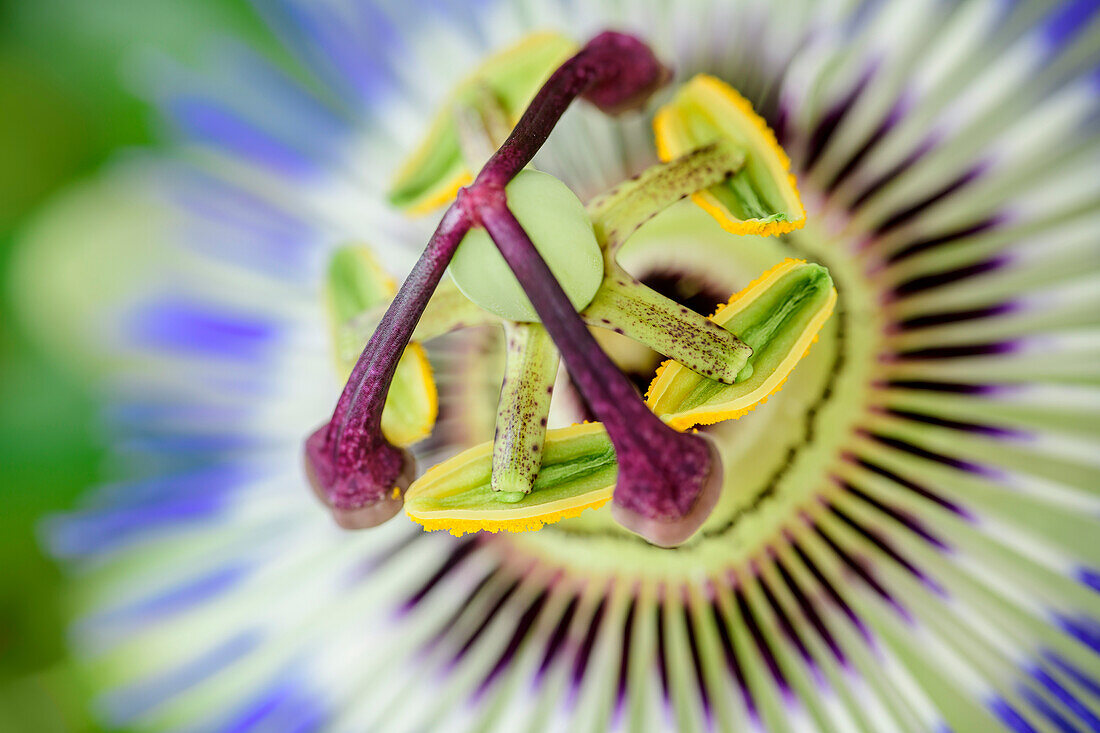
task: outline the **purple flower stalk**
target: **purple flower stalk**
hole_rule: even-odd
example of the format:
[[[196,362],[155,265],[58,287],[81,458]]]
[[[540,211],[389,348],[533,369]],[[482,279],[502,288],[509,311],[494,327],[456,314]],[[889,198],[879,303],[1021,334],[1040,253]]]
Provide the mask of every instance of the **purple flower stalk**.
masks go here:
[[[640,106],[670,75],[645,44],[630,35],[606,31],[594,38],[553,73],[534,98],[513,132],[448,210],[360,356],[330,420],[307,439],[305,449],[307,473],[318,495],[331,506],[339,523],[349,529],[376,526],[401,510],[402,494],[416,473],[411,455],[387,442],[381,431],[381,413],[396,366],[427,303],[460,242],[472,226],[484,225],[535,307],[590,407],[604,424],[616,450],[619,472],[612,511],[618,522],[660,545],[675,545],[690,537],[714,507],[721,483],[720,462],[709,441],[700,436],[675,432],[649,411],[631,385],[595,342],[524,230],[508,208],[504,187],[531,161],[573,99],[580,95],[611,115]]]

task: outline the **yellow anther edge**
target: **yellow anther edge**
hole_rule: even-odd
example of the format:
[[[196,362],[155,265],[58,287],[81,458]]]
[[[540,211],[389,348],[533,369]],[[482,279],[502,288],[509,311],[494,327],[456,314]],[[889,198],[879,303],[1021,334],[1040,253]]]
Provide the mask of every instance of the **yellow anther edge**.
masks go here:
[[[518,505],[489,510],[444,510],[417,512],[410,510],[410,504],[431,485],[447,474],[458,471],[476,461],[489,459],[493,443],[487,442],[465,451],[430,469],[410,487],[405,496],[405,513],[427,531],[446,530],[456,536],[483,531],[492,533],[533,531],[563,519],[579,516],[583,511],[601,507],[612,498],[614,484],[577,497],[527,506]],[[602,423],[585,423],[547,431],[547,441],[587,435],[603,431]]]
[[[730,86],[717,78],[706,74],[698,74],[682,88],[681,92],[693,85],[701,87],[733,105],[751,125],[758,142],[772,155],[765,162],[779,181],[785,176],[794,197],[786,196],[792,208],[802,212],[802,217],[793,220],[772,222],[734,219],[716,197],[704,190],[692,195],[692,200],[712,217],[726,230],[737,235],[769,236],[788,233],[805,227],[806,218],[795,176],[790,173],[790,160],[764,119],[757,114],[748,100]],[[658,155],[662,161],[668,161],[688,151],[689,145],[676,134],[674,101],[662,107],[655,116],[653,124]]]
[[[766,222],[754,219],[742,220],[731,218],[726,209],[715,196],[704,190],[692,194],[692,200],[712,217],[725,230],[736,235],[774,236],[788,233],[803,228],[806,222],[805,216],[795,221],[776,221]],[[789,175],[791,184],[794,189],[794,175]]]
[[[719,324],[724,324],[731,318],[732,312],[723,317],[719,315],[728,307],[745,296],[759,288],[757,295],[765,290],[762,286],[778,279],[795,267],[806,264],[806,259],[787,258],[773,266],[755,278],[745,287],[730,296],[726,303],[719,304],[709,318]],[[750,298],[746,303],[752,302]]]
[[[697,425],[707,425],[738,418],[754,410],[782,388],[790,372],[818,340],[820,329],[831,315],[837,298],[836,290],[832,289],[828,301],[813,319],[803,336],[771,376],[757,389],[727,405],[702,407],[669,418],[668,425],[682,431]],[[764,273],[731,297],[727,304],[719,307],[710,319],[721,326],[725,324],[767,290],[769,285],[797,266],[805,264],[805,260],[787,259]],[[647,404],[653,409],[676,377],[685,367],[668,359],[659,367],[646,394]],[[654,410],[659,416],[664,417],[669,413]]]

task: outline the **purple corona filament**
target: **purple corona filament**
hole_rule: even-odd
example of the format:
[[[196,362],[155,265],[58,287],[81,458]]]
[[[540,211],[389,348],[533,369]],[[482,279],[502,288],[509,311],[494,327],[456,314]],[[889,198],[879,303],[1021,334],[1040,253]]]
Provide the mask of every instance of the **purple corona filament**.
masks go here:
[[[415,473],[411,455],[387,442],[381,431],[381,412],[399,359],[454,252],[471,226],[485,226],[532,302],[589,406],[605,425],[616,451],[620,471],[612,505],[616,520],[659,544],[676,544],[686,539],[703,521],[717,499],[721,470],[717,455],[706,438],[673,431],[648,410],[631,385],[592,338],[533,244],[507,207],[504,187],[531,161],[571,102],[579,95],[611,115],[641,106],[670,75],[645,44],[629,35],[606,31],[594,38],[549,77],[501,148],[491,157],[472,184],[459,192],[363,351],[339,399],[331,420],[306,439],[306,470],[318,495],[332,507],[341,526],[356,528],[375,526],[399,512],[402,494]]]

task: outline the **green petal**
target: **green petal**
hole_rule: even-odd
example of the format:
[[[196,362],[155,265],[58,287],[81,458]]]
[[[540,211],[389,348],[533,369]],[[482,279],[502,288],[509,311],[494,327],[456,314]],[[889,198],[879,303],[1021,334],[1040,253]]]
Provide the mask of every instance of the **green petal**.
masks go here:
[[[476,109],[485,104],[487,98],[496,102],[514,124],[543,83],[558,66],[575,53],[578,47],[570,38],[551,32],[531,34],[518,43],[491,57],[460,85],[438,111],[423,142],[400,169],[391,185],[388,197],[391,204],[412,213],[426,213],[450,202],[460,188],[471,180],[471,173],[462,152],[456,108],[469,107]]]

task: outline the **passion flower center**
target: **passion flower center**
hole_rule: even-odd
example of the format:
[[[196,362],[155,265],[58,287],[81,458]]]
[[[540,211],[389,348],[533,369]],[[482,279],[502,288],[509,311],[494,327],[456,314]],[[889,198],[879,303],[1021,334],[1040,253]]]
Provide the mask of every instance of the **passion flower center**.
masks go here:
[[[571,102],[579,95],[591,93],[591,101],[602,109],[615,112],[641,104],[669,75],[645,44],[629,35],[607,32],[596,37],[557,69],[540,89],[507,140],[483,168],[472,185],[461,191],[446,213],[424,251],[390,305],[352,371],[329,422],[311,435],[305,445],[306,472],[318,495],[337,510],[355,513],[344,523],[348,526],[372,526],[391,517],[400,508],[399,499],[411,478],[410,457],[387,441],[381,430],[382,409],[398,363],[429,300],[460,242],[485,210],[504,211],[504,188],[532,159]],[[540,276],[549,279],[556,294],[569,302],[549,271]],[[568,314],[584,331],[571,305]],[[533,257],[545,267],[532,245]],[[642,411],[652,416],[639,402]]]

